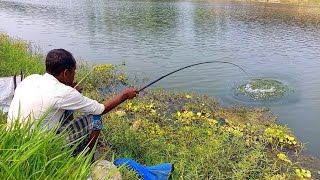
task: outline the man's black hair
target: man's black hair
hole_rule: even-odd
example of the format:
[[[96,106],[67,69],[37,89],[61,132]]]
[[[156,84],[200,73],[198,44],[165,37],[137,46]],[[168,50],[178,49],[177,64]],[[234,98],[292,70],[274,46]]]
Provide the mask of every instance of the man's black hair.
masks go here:
[[[64,49],[54,49],[50,51],[49,51],[47,55],[45,63],[46,65],[46,72],[54,76],[56,76],[58,75],[66,69],[69,70],[76,66],[76,62],[72,54]]]

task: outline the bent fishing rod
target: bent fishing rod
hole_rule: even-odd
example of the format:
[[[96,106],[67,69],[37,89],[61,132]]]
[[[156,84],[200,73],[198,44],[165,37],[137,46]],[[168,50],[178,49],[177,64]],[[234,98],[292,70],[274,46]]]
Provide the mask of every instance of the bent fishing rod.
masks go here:
[[[230,64],[237,67],[243,71],[247,76],[250,80],[250,76],[248,74],[243,68],[236,64],[230,62],[224,61],[220,61],[216,60],[214,61],[210,61],[197,63],[186,66],[171,72],[165,75],[164,75],[157,79],[153,81],[147,85],[139,89],[138,92],[140,92],[157,82],[164,78],[168,76],[184,69],[190,68],[190,67],[204,64],[215,63],[219,63]]]

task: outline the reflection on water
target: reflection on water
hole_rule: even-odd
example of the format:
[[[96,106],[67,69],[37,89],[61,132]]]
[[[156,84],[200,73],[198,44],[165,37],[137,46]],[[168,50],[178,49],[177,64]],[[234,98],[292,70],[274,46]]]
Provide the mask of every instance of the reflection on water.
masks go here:
[[[242,84],[248,80],[244,74],[235,67],[225,64],[214,64],[199,66],[184,70],[160,81],[154,87],[160,86],[169,89],[187,90],[216,96],[225,105],[243,104],[253,106],[266,106],[271,108],[279,118],[279,123],[288,124],[302,141],[309,142],[308,146],[309,152],[319,156],[320,143],[316,140],[320,135],[319,127],[320,87],[319,71],[320,49],[320,9],[302,7],[261,4],[206,2],[172,1],[88,0],[73,0],[69,1],[57,0],[8,0],[0,2],[0,30],[33,42],[41,47],[45,51],[55,48],[63,47],[71,51],[76,56],[97,63],[119,63],[126,62],[129,74],[141,73],[153,79],[186,65],[204,61],[219,60],[228,61],[239,65],[247,71],[252,78],[259,79],[274,79],[284,83],[295,92],[277,102],[259,102],[243,101],[235,96],[232,89]]]

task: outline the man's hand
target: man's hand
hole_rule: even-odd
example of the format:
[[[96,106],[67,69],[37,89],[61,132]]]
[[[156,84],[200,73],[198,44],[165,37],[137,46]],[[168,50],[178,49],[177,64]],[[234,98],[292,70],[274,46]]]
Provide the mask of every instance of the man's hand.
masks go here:
[[[140,94],[139,93],[136,89],[127,89],[122,92],[122,93],[126,98],[127,99],[132,99],[138,95],[136,94]]]
[[[128,99],[132,99],[138,95],[136,94],[140,93],[135,89],[127,89],[125,90],[114,97],[110,99],[104,103],[105,109],[103,113],[101,114],[104,114],[110,111],[120,104]]]

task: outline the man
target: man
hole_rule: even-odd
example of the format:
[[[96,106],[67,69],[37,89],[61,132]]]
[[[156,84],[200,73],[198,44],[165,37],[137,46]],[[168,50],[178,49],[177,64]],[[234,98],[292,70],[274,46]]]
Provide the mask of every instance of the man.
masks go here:
[[[137,95],[138,91],[131,89],[125,90],[121,93],[101,104],[96,101],[82,95],[77,90],[72,87],[74,83],[74,77],[76,73],[76,62],[71,53],[63,49],[55,49],[50,51],[47,55],[45,63],[46,67],[46,73],[43,75],[34,74],[27,77],[17,86],[14,97],[11,103],[8,114],[8,127],[17,120],[23,124],[29,119],[36,121],[42,120],[41,124],[44,129],[51,129],[61,125],[58,129],[58,133],[62,131],[68,133],[68,137],[66,141],[70,142],[78,139],[85,135],[90,135],[86,143],[91,150],[94,146],[99,135],[102,125],[100,116],[110,111],[123,102],[128,99],[132,99]],[[60,122],[64,119],[63,115],[71,111],[77,111],[87,114],[70,121]]]

